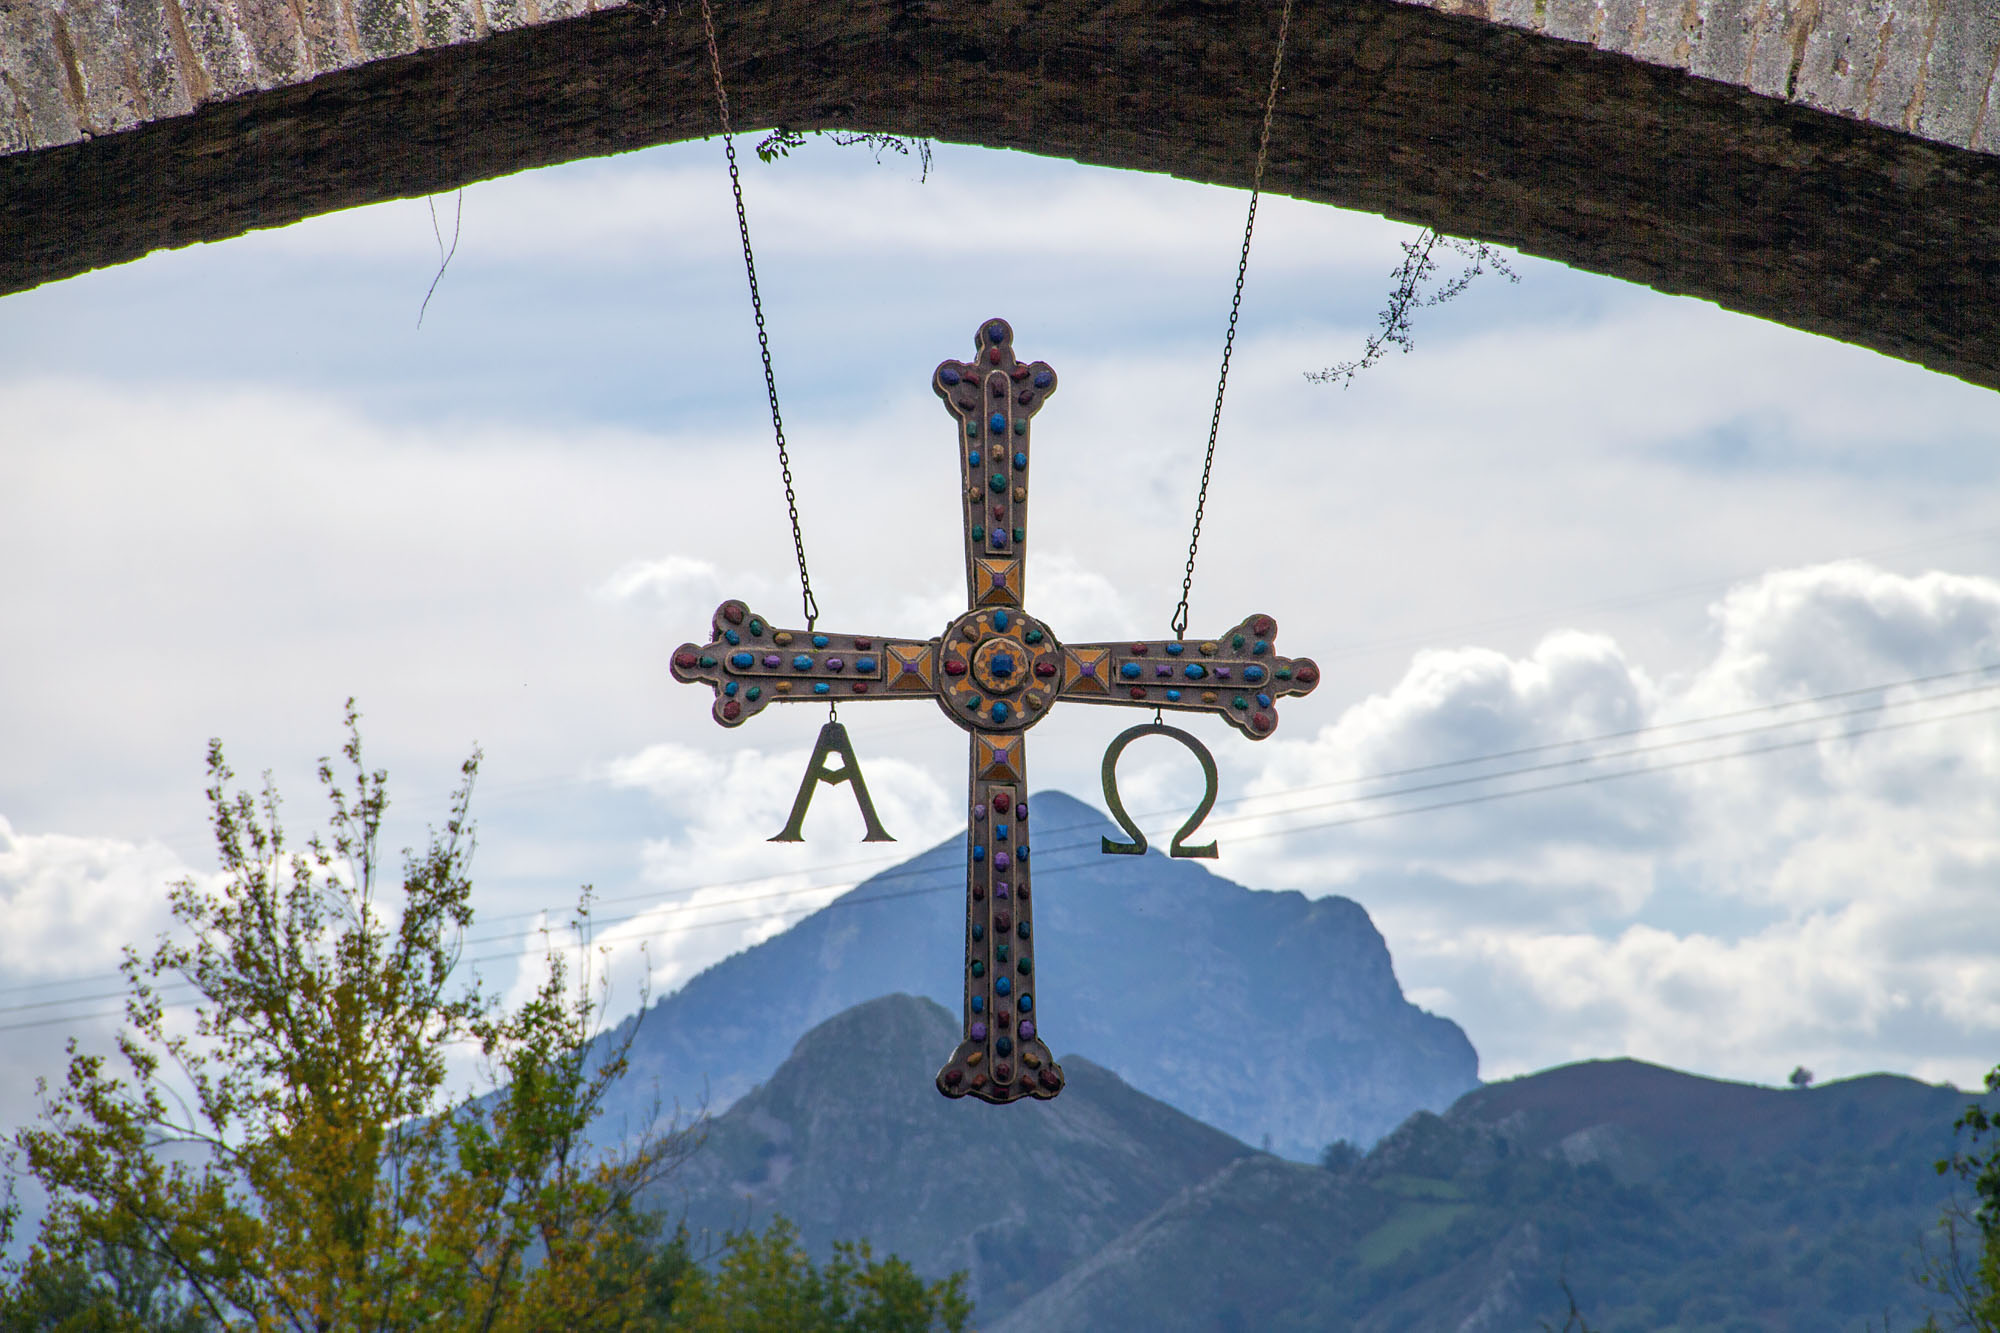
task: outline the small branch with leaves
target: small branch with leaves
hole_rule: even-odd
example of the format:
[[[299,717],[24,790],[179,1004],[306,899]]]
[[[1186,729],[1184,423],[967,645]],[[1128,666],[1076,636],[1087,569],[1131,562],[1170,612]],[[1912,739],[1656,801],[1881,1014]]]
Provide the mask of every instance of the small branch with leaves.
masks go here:
[[[780,126],[758,143],[755,150],[760,160],[767,163],[789,156],[790,152],[805,145],[808,135],[827,138],[838,147],[862,146],[870,148],[878,165],[889,152],[904,157],[916,156],[920,166],[920,180],[926,180],[932,164],[933,144],[928,138],[906,138],[885,133],[818,130],[803,132]]]
[[[1407,353],[1414,349],[1412,316],[1416,310],[1445,304],[1462,294],[1479,275],[1490,270],[1517,284],[1520,279],[1497,248],[1476,240],[1448,236],[1428,227],[1415,240],[1402,243],[1403,259],[1392,275],[1393,285],[1389,301],[1378,317],[1379,329],[1367,342],[1360,357],[1305,374],[1309,381],[1322,384],[1335,383],[1346,389],[1361,372],[1380,362],[1392,346]],[[1460,271],[1448,280],[1434,285],[1440,261],[1439,250],[1460,256],[1465,262]]]

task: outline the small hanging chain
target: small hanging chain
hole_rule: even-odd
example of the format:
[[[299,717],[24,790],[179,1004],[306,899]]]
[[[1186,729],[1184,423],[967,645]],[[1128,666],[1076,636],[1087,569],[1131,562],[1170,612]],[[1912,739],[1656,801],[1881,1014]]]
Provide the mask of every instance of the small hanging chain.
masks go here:
[[[702,0],[702,13],[736,213],[781,472],[802,589],[802,602],[808,632],[814,627],[819,611],[811,586],[767,331],[761,301],[730,118],[729,103],[722,72],[710,0]]]
[[[1268,148],[1292,8],[1292,0],[1284,0],[1263,118],[1253,180],[1211,422],[1180,599],[1170,624],[1176,638],[1184,635],[1188,621],[1189,599],[1218,436],[1234,339],[1237,330],[1260,191],[1268,157]]]

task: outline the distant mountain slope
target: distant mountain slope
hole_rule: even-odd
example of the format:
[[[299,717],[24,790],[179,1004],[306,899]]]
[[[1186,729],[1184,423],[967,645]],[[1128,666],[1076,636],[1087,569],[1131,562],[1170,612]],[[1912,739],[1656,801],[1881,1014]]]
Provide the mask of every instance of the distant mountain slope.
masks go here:
[[[931,1085],[937,1052],[956,1041],[957,1018],[931,1001],[900,994],[869,1001],[812,1029],[770,1079],[712,1122],[699,1152],[662,1186],[651,1202],[700,1233],[765,1225],[776,1212],[793,1219],[810,1249],[823,1254],[833,1239],[866,1236],[880,1253],[895,1252],[930,1276],[968,1269],[982,1324],[1041,1289],[1176,1194],[1251,1152],[1245,1145],[1128,1087],[1114,1075],[1078,1056],[1063,1056],[1069,1082],[1062,1097],[1047,1105],[1003,1107],[944,1100]]]
[[[1418,1108],[1442,1109],[1477,1082],[1476,1055],[1459,1027],[1404,1000],[1384,942],[1361,907],[1346,898],[1249,891],[1189,861],[1100,855],[1098,839],[1115,827],[1075,798],[1052,792],[1034,797],[1039,1025],[1054,1049],[1084,1051],[1139,1089],[1241,1139],[1305,1160],[1338,1136],[1369,1144]],[[724,1108],[774,1071],[803,1032],[857,1003],[896,990],[929,997],[958,1012],[963,939],[963,840],[960,836],[874,878],[782,934],[707,969],[646,1014],[616,1112],[639,1115],[657,1090],[665,1101]]]
[[[1933,1225],[1950,1189],[1930,1168],[1951,1147],[1951,1120],[1970,1095],[1882,1075],[1801,1092],[1743,1087],[1621,1059],[1566,1067],[1474,1091],[1444,1116],[1417,1114],[1351,1169],[1336,1173],[1266,1158],[1244,1159],[1172,1201],[991,1327],[990,1333],[1102,1333],[1155,1328],[1363,1333],[1512,1333],[1562,1325],[1566,1307],[1558,1282],[1566,1276],[1592,1328],[1604,1333],[1726,1333],[1730,1330],[1844,1333],[1919,1322],[1918,1239]]]

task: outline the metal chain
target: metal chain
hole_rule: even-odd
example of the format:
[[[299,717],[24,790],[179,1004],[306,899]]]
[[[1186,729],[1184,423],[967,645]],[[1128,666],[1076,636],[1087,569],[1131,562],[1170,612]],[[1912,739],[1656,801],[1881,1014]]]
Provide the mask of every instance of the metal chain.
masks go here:
[[[1180,600],[1170,624],[1176,637],[1184,635],[1188,621],[1189,598],[1215,453],[1228,375],[1241,306],[1261,186],[1267,162],[1270,136],[1292,9],[1292,0],[1284,0],[1277,42],[1264,111],[1253,180],[1211,422]]]
[[[701,2],[708,51],[721,122],[730,179],[779,461],[802,589],[802,603],[808,631],[814,627],[819,612],[811,586],[767,331],[762,307],[730,118],[729,103],[722,72],[710,0]]]

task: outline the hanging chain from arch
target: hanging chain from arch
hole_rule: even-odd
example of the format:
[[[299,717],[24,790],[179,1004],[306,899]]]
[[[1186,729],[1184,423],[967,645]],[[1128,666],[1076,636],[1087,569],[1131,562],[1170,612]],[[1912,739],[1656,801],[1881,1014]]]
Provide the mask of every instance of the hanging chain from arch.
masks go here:
[[[764,314],[762,307],[731,124],[729,103],[720,63],[711,0],[701,0],[708,53],[718,105],[728,167],[765,381],[801,584],[803,609],[808,631],[814,627],[819,612],[811,586]]]
[[[1284,0],[1264,111],[1253,180],[1221,363],[1205,458],[1192,528],[1180,600],[1170,623],[1176,638],[1186,633],[1190,593],[1218,435],[1234,339],[1237,330],[1260,191],[1268,157],[1268,148],[1292,9],[1292,0]]]

